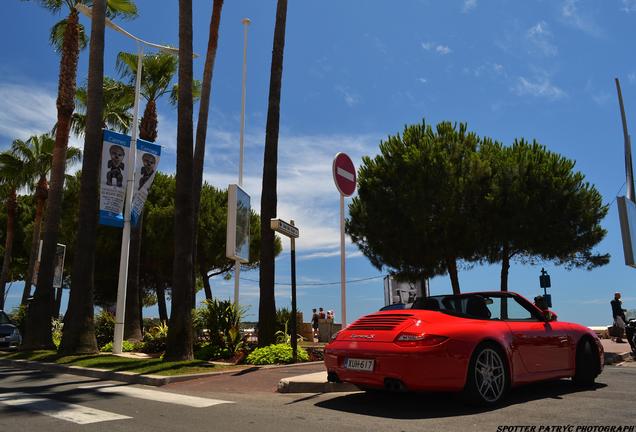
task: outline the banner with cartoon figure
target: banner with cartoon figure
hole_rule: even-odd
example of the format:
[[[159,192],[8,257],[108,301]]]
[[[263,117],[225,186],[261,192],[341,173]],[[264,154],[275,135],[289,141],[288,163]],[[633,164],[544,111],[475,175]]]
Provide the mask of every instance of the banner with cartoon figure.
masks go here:
[[[131,137],[107,130],[103,131],[103,144],[100,179],[100,202],[99,223],[116,227],[123,227],[123,213],[127,178],[126,165],[128,162],[128,153],[130,149],[130,145]]]
[[[154,180],[161,153],[161,147],[153,143],[138,139],[136,147],[136,160],[134,174],[134,190],[132,204],[131,218],[133,225],[137,224],[138,220],[142,213],[144,205],[148,195],[148,192]]]

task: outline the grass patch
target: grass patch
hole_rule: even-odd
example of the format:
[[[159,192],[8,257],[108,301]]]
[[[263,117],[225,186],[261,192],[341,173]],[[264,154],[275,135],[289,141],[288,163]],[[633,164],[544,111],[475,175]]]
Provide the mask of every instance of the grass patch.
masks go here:
[[[146,359],[140,359],[123,357],[107,354],[82,355],[74,356],[61,356],[55,351],[40,351],[0,352],[0,358],[9,359],[18,359],[54,363],[62,365],[74,366],[140,374],[153,374],[167,376],[199,373],[214,372],[231,369],[239,369],[243,367],[218,365],[199,360],[168,362],[158,358]]]

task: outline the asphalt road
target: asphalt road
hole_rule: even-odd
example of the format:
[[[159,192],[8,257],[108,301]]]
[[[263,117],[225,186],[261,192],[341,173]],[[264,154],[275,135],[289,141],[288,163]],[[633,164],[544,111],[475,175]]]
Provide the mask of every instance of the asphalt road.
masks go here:
[[[0,431],[41,431],[45,432],[68,431],[155,431],[229,431],[296,432],[309,430],[332,431],[497,431],[499,426],[535,426],[535,432],[540,432],[539,426],[596,425],[636,425],[636,367],[606,367],[593,390],[577,391],[568,379],[524,387],[512,391],[506,404],[491,410],[478,410],[465,407],[456,396],[445,394],[405,395],[399,394],[334,393],[326,394],[277,394],[272,387],[277,375],[289,376],[291,369],[248,372],[238,376],[208,378],[185,384],[173,384],[159,389],[150,387],[103,381],[69,375],[60,375],[0,366]],[[292,373],[305,373],[301,367]],[[556,428],[542,430],[557,432]],[[561,432],[574,432],[575,428]]]

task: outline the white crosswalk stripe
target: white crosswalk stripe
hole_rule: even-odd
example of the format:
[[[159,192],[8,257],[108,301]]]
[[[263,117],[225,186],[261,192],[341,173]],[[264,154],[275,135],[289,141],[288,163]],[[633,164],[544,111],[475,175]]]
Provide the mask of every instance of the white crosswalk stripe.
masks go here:
[[[88,424],[107,421],[130,419],[131,417],[79,405],[31,395],[24,393],[4,393],[0,395],[0,403],[21,408],[55,418],[79,424]]]
[[[0,393],[0,405],[6,405],[37,413],[58,419],[78,424],[87,424],[110,421],[131,419],[132,417],[72,403],[52,399],[57,392],[35,392],[37,393],[17,392]],[[118,396],[127,397],[196,408],[204,408],[222,404],[230,404],[235,402],[223,400],[184,395],[117,383],[106,383],[102,382],[75,387],[77,389],[88,393],[93,392],[106,393]]]
[[[198,408],[203,408],[221,404],[233,403],[235,402],[229,401],[191,396],[149,389],[124,385],[118,384],[97,384],[93,385],[86,385],[77,387],[80,389],[87,389],[105,393],[109,393],[136,398],[159,402],[175,404]]]

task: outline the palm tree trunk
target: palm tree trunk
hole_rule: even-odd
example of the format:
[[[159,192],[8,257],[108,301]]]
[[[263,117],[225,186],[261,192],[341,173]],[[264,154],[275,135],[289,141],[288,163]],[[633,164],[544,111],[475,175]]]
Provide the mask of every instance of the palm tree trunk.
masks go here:
[[[194,205],[193,209],[194,219],[194,233],[193,240],[194,262],[197,262],[196,258],[197,250],[197,232],[203,171],[205,155],[206,137],[208,121],[211,87],[213,72],[218,44],[218,32],[220,24],[221,13],[223,5],[223,0],[214,0],[210,24],[209,37],[203,77],[196,134],[194,158],[193,189],[193,193]],[[204,286],[206,282],[206,278],[204,275]],[[206,290],[206,299],[208,293]]]
[[[58,239],[66,160],[66,154],[75,96],[77,65],[79,54],[79,40],[78,13],[76,9],[71,9],[67,22],[61,56],[57,103],[57,125],[50,180],[50,186],[48,202],[46,213],[43,245],[37,286],[33,302],[29,308],[27,316],[27,329],[23,345],[25,349],[47,349],[55,347],[52,341],[51,322],[53,298],[52,282],[53,282],[56,249]]]
[[[38,182],[38,183],[35,195],[36,201],[36,210],[34,222],[31,248],[29,262],[26,274],[22,298],[20,304],[25,306],[30,295],[35,264],[39,250],[39,246],[41,234],[41,227],[47,196],[48,198],[48,185],[45,177],[41,177]]]
[[[7,220],[5,246],[5,253],[3,259],[2,269],[0,275],[0,310],[4,310],[5,298],[5,285],[9,278],[9,273],[12,255],[12,250],[15,233],[15,222],[17,203],[16,189],[12,189],[9,194],[6,201],[7,215]]]
[[[281,93],[286,20],[287,0],[278,0],[273,45],[266,131],[263,172],[261,203],[261,220],[260,275],[259,326],[258,328],[259,346],[266,346],[274,343],[275,321],[276,313],[274,291],[275,259],[274,240],[274,233],[270,227],[270,220],[276,217],[277,199],[277,161],[280,109],[280,97]]]
[[[98,222],[99,196],[99,178],[102,146],[103,74],[104,52],[104,36],[106,5],[106,0],[94,0],[93,7],[89,62],[86,117],[86,129],[80,195],[78,229],[72,273],[69,306],[65,315],[62,340],[59,349],[61,353],[95,353],[98,349],[95,335],[94,320],[94,276],[96,236]]]
[[[143,212],[139,217],[137,225],[133,225],[131,231],[129,262],[126,301],[124,327],[124,340],[140,341],[143,337],[141,327],[140,314],[140,301],[139,278],[140,263],[141,241],[141,235],[143,227]]]
[[[176,186],[175,207],[175,252],[173,270],[172,304],[166,351],[164,357],[167,361],[188,360],[193,359],[192,298],[194,294],[193,267],[193,252],[192,248],[194,231],[193,204],[193,123],[192,114],[193,110],[192,89],[192,0],[179,0],[179,79]]]

